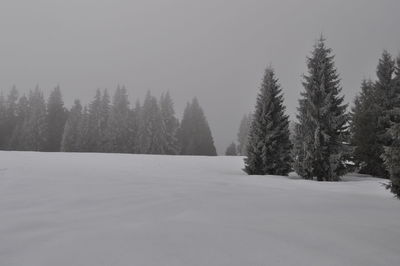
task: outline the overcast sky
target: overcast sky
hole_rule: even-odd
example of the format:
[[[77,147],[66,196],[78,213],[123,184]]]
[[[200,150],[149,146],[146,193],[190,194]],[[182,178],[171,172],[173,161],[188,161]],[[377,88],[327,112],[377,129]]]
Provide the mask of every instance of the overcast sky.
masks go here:
[[[187,101],[196,95],[208,118],[218,150],[221,154],[230,142],[235,139],[239,123],[244,113],[252,111],[265,67],[269,65],[273,66],[283,88],[288,113],[293,117],[296,111],[298,97],[301,90],[301,75],[306,72],[305,59],[309,54],[316,39],[323,33],[336,56],[336,64],[342,79],[343,92],[348,102],[352,101],[364,76],[374,78],[377,61],[384,48],[396,56],[400,51],[400,0],[369,1],[365,0],[304,0],[278,1],[258,0],[156,0],[108,0],[0,0],[0,88],[7,91],[14,83],[21,92],[39,85],[46,94],[58,83],[61,87],[66,105],[70,106],[74,98],[79,98],[85,103],[91,100],[97,87],[113,90],[119,84],[127,86],[132,103],[138,98],[143,99],[147,89],[158,97],[162,91],[169,90],[174,99],[179,118]]]

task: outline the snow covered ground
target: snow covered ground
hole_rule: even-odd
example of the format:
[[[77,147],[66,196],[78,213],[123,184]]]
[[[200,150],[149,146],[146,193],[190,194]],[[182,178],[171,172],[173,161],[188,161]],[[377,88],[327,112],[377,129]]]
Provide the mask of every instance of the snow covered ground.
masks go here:
[[[346,177],[343,183],[321,183],[293,178],[270,176],[246,176],[241,170],[243,165],[241,157],[186,157],[107,154],[84,154],[13,152],[0,152],[0,266],[70,266],[169,265],[173,266],[208,265],[244,266],[253,265],[326,265],[355,266],[400,265],[400,201],[395,199],[381,184],[384,180],[362,177]]]

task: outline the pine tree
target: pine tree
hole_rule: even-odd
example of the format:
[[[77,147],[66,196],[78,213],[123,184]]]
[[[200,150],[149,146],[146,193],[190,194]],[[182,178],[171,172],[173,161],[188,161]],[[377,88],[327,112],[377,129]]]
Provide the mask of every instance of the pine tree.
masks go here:
[[[23,135],[22,133],[23,129],[23,126],[28,118],[29,110],[29,103],[27,98],[24,94],[19,99],[16,108],[16,120],[14,129],[8,144],[8,148],[11,150],[22,150],[23,148],[23,143],[22,139]]]
[[[227,148],[225,154],[227,156],[237,156],[237,151],[236,147],[237,147],[235,143],[233,141]]]
[[[248,136],[250,128],[251,122],[251,114],[247,114],[249,115],[244,115],[242,119],[239,127],[239,131],[237,136],[238,140],[238,146],[237,151],[239,155],[245,156],[247,153],[246,154],[246,149],[248,141]]]
[[[90,104],[88,110],[88,125],[84,126],[88,128],[87,136],[88,134],[87,152],[98,152],[105,151],[105,131],[107,126],[107,122],[110,109],[110,104],[109,95],[105,89],[103,95],[99,89],[96,92],[94,100]]]
[[[252,120],[247,147],[247,158],[245,158],[245,172],[251,175],[287,175],[291,169],[291,143],[289,137],[289,120],[287,115],[285,115],[285,108],[283,105],[283,98],[280,86],[272,68],[267,68],[265,74],[257,100],[256,109]]]
[[[397,59],[397,64],[395,72],[395,76],[393,80],[392,85],[393,90],[391,94],[391,105],[392,103],[391,109],[387,111],[387,116],[390,120],[390,126],[387,132],[390,139],[385,147],[385,150],[382,156],[384,160],[386,168],[387,168],[391,182],[389,186],[392,192],[400,199],[400,56]]]
[[[57,85],[51,93],[48,99],[47,108],[47,120],[48,132],[46,148],[45,150],[52,152],[60,151],[61,142],[67,116],[67,112],[64,105],[60,88]]]
[[[130,113],[129,104],[127,92],[125,87],[120,88],[118,85],[113,98],[113,103],[107,125],[105,136],[106,137],[105,141],[106,151],[110,152],[125,153],[130,151],[129,141],[130,133],[129,128],[130,126],[129,121],[129,117]]]
[[[166,138],[166,145],[164,149],[166,154],[175,155],[179,153],[179,144],[177,134],[179,127],[179,120],[175,117],[175,113],[172,100],[168,91],[165,95],[163,94],[161,95],[160,104],[161,113],[163,122],[165,126]]]
[[[91,125],[91,118],[92,118],[89,112],[89,107],[85,106],[83,109],[82,115],[78,125],[77,146],[77,150],[81,152],[92,152],[93,150],[93,144],[96,142],[93,142],[92,135],[93,132],[90,127]]]
[[[360,93],[355,100],[351,115],[351,143],[354,148],[353,155],[353,159],[359,169],[360,173],[381,177],[385,176],[386,170],[385,170],[381,156],[383,150],[378,137],[379,131],[378,122],[380,110],[376,103],[377,94],[374,83],[370,80],[363,80]]]
[[[134,108],[130,110],[130,114],[128,120],[129,126],[128,131],[129,129],[129,135],[127,143],[129,148],[128,152],[131,153],[140,153],[141,148],[140,141],[140,131],[142,127],[142,110],[139,99],[136,103]]]
[[[166,132],[159,106],[156,98],[148,91],[141,111],[141,120],[140,137],[139,135],[140,143],[140,153],[145,154],[166,154],[165,146],[166,148]]]
[[[6,106],[4,96],[2,91],[0,91],[0,150],[4,150],[6,146],[6,133],[5,135],[6,127]]]
[[[102,98],[100,106],[99,127],[99,137],[98,141],[96,145],[96,151],[99,152],[109,152],[106,145],[107,141],[107,137],[106,133],[108,122],[109,117],[111,110],[110,97],[108,93],[107,89],[104,89]]]
[[[69,113],[68,118],[65,124],[61,145],[61,151],[66,152],[76,152],[80,151],[79,142],[79,133],[82,117],[82,106],[79,100],[75,100],[74,104],[71,109]]]
[[[5,124],[4,133],[5,137],[4,142],[4,147],[5,149],[9,149],[9,143],[16,125],[17,121],[17,103],[19,94],[15,86],[13,86],[10,91],[7,97],[6,103]]]
[[[344,174],[346,169],[345,161],[348,152],[345,144],[347,133],[348,116],[346,112],[347,105],[343,104],[344,97],[339,95],[341,91],[340,80],[334,65],[334,57],[331,53],[331,49],[326,47],[324,38],[322,36],[315,45],[311,57],[307,59],[308,75],[305,75],[303,85],[305,90],[302,94],[302,98],[299,102],[298,126],[296,139],[303,140],[299,148],[299,143],[294,144],[296,145],[295,171],[304,178],[309,179],[316,177],[318,181],[336,181],[340,180],[340,176]]]
[[[29,106],[27,117],[23,122],[21,135],[22,134],[20,147],[24,150],[35,151],[43,151],[47,142],[47,135],[48,137],[47,128],[46,109],[46,105],[42,91],[37,86],[34,91],[30,91],[29,98],[28,102]]]
[[[202,109],[199,104],[197,98],[194,98],[191,103],[188,103],[185,109],[182,120],[178,135],[180,142],[181,150],[180,154],[185,155],[200,155],[215,156],[217,155],[212,136],[207,120]]]

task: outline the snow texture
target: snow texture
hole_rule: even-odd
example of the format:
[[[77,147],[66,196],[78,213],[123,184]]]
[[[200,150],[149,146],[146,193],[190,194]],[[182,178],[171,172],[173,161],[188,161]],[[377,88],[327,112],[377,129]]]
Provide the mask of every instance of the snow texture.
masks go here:
[[[9,152],[0,152],[0,266],[42,266],[159,265],[183,266],[194,265],[290,265],[303,266],[322,265],[353,266],[400,265],[400,203],[381,185],[382,179],[359,176],[346,176],[343,182],[318,182],[289,177],[267,176],[247,176],[243,171],[243,157],[194,157],[145,155]]]

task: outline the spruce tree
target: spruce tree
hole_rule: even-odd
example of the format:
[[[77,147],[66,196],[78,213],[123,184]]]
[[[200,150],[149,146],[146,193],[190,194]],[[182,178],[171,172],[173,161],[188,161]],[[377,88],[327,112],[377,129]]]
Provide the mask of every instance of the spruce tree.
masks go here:
[[[370,80],[363,80],[360,93],[355,100],[351,115],[351,144],[354,148],[353,155],[353,159],[360,173],[367,174],[379,177],[383,177],[386,173],[381,156],[383,150],[378,137],[379,132],[378,122],[380,110],[376,102],[377,95],[374,83]]]
[[[389,118],[390,126],[387,132],[389,139],[384,152],[382,156],[384,160],[386,168],[387,168],[391,182],[389,187],[394,194],[400,199],[400,57],[398,57],[395,72],[395,76],[392,83],[392,93],[390,94],[392,97],[390,100],[392,105],[390,110],[387,111],[386,116]]]
[[[95,142],[94,143],[92,138],[93,130],[90,129],[92,118],[89,112],[90,107],[85,106],[83,109],[81,118],[78,125],[77,146],[77,150],[81,152],[92,152],[93,150],[93,145]]]
[[[245,156],[246,154],[246,149],[248,140],[248,136],[250,128],[251,122],[251,114],[247,114],[249,115],[244,115],[240,123],[239,130],[237,137],[238,143],[237,151],[239,155]]]
[[[199,104],[197,98],[194,98],[191,103],[188,103],[184,111],[184,112],[178,136],[180,141],[181,150],[180,154],[185,155],[198,155],[215,156],[217,155],[211,131],[206,118],[202,109]]]
[[[160,104],[161,113],[163,122],[165,126],[166,139],[165,154],[175,155],[179,153],[179,144],[177,134],[179,127],[179,120],[175,117],[175,113],[172,100],[170,96],[169,92],[161,95]]]
[[[88,125],[86,125],[88,133],[84,135],[88,135],[87,144],[87,152],[99,152],[104,151],[105,134],[105,130],[107,123],[109,108],[109,97],[107,91],[105,90],[103,96],[99,88],[96,92],[94,99],[90,104],[88,110]]]
[[[14,129],[8,144],[8,148],[11,150],[19,150],[23,149],[23,143],[22,138],[23,136],[22,132],[23,130],[23,126],[28,118],[29,110],[29,105],[27,97],[23,94],[19,99],[16,108],[16,120]]]
[[[9,92],[5,104],[5,125],[3,133],[4,133],[4,139],[3,148],[8,149],[9,149],[10,141],[17,122],[17,105],[19,93],[14,85]]]
[[[45,150],[45,146],[47,143],[47,138],[48,134],[47,132],[46,105],[42,91],[37,86],[34,91],[30,91],[28,103],[28,112],[27,117],[23,122],[21,135],[22,134],[20,147],[22,150],[35,151],[41,151]]]
[[[69,113],[68,118],[65,124],[61,145],[61,151],[66,152],[76,152],[80,151],[79,142],[79,133],[82,117],[82,106],[79,100],[75,100],[74,104],[71,109]]]
[[[134,108],[130,110],[130,114],[128,119],[129,127],[129,135],[127,143],[129,147],[129,153],[140,153],[141,148],[140,137],[140,132],[142,125],[142,110],[139,99],[136,103]]]
[[[227,147],[225,154],[227,156],[237,156],[237,148],[236,150],[237,145],[233,142]]]
[[[125,153],[130,151],[129,140],[130,135],[129,128],[130,127],[129,120],[130,111],[128,97],[127,92],[125,87],[120,88],[119,85],[116,90],[113,98],[113,102],[110,113],[105,134],[105,141],[106,151],[110,152],[121,153]]]
[[[150,92],[147,92],[143,106],[141,112],[141,124],[139,140],[140,140],[140,153],[145,154],[166,154],[165,146],[166,148],[166,136],[165,127],[157,100]]]
[[[47,120],[48,132],[46,148],[45,150],[52,152],[60,151],[61,142],[65,124],[67,117],[67,112],[64,105],[60,88],[57,85],[51,93],[48,99],[47,108]]]
[[[267,68],[262,83],[260,92],[258,96],[256,106],[251,125],[247,147],[247,158],[245,158],[245,172],[251,175],[287,175],[291,169],[291,143],[289,137],[289,121],[288,117],[285,113],[285,108],[283,104],[283,98],[280,86],[272,68]]]
[[[2,91],[0,91],[0,150],[4,150],[6,145],[6,133],[5,135],[6,127],[6,108],[4,96]]]
[[[309,179],[316,177],[318,181],[336,181],[340,180],[340,176],[344,174],[346,170],[346,166],[345,162],[348,150],[345,144],[348,133],[348,116],[346,112],[347,105],[343,104],[344,97],[340,95],[341,91],[339,76],[334,64],[334,57],[330,48],[326,47],[324,38],[322,36],[314,47],[311,57],[307,59],[308,74],[304,76],[303,86],[305,90],[299,102],[298,127],[296,131],[299,135],[295,137],[303,143],[296,143],[295,171],[304,178]]]

